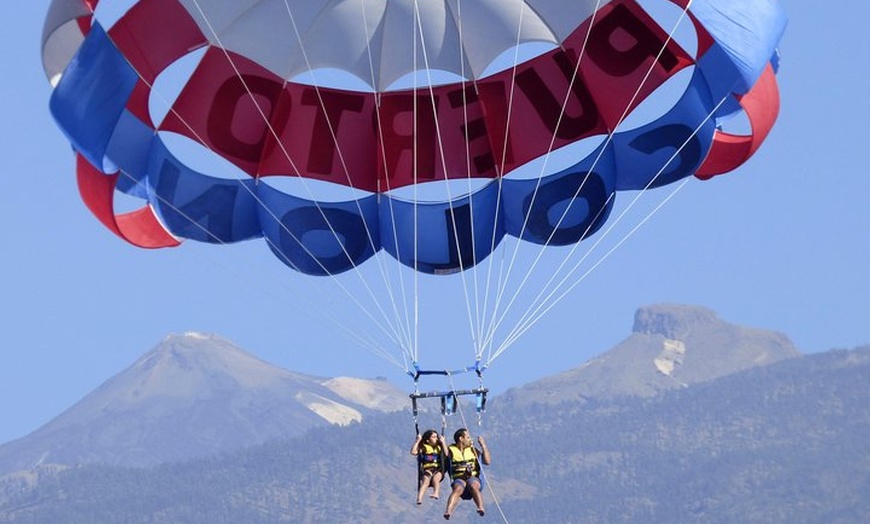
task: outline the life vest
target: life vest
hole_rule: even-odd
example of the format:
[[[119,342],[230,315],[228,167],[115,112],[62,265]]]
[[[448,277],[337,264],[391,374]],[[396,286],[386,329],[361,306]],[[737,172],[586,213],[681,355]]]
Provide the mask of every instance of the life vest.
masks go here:
[[[479,466],[476,453],[473,447],[469,447],[462,450],[456,445],[450,445],[448,449],[450,457],[450,474],[452,480],[461,479],[466,479],[479,476]]]
[[[439,469],[441,468],[440,446],[433,446],[424,442],[419,448],[420,452],[418,458],[422,470]]]

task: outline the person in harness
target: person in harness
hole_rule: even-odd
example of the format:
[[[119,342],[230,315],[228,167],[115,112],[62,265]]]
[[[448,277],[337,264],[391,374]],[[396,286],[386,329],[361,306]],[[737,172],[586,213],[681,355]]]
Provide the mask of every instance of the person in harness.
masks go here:
[[[454,432],[454,444],[447,446],[446,441],[442,435],[441,441],[448,464],[451,480],[452,491],[448,499],[444,518],[449,520],[455,507],[461,499],[473,499],[480,517],[485,515],[482,493],[481,470],[481,464],[490,465],[490,454],[485,441],[482,436],[478,436],[479,449],[475,447],[467,429],[463,428]]]
[[[424,432],[422,436],[418,434],[410,450],[411,454],[418,457],[418,488],[416,504],[420,505],[427,488],[431,487],[433,491],[429,498],[439,499],[440,493],[440,485],[443,478],[443,463],[442,446],[437,432],[431,429]]]

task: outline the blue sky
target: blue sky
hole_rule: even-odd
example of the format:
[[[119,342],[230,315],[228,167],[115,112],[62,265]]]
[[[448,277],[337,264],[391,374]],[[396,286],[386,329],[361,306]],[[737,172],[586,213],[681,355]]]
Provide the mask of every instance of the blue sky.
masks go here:
[[[783,332],[805,353],[870,344],[867,314],[870,310],[870,207],[865,203],[870,186],[864,161],[866,142],[861,131],[870,113],[870,78],[860,60],[870,5],[859,1],[845,10],[820,2],[786,2],[790,20],[781,48],[780,87],[783,107],[777,124],[759,153],[738,171],[707,182],[692,180],[487,371],[487,384],[498,392],[577,365],[628,337],[636,308],[660,302],[705,305],[726,321]],[[194,330],[219,334],[265,360],[288,369],[323,376],[386,376],[401,387],[412,387],[409,378],[308,311],[328,312],[355,325],[361,317],[342,294],[324,290],[321,280],[301,278],[278,263],[261,242],[218,248],[189,243],[176,250],[144,251],[126,245],[100,226],[77,197],[72,152],[47,110],[50,88],[40,66],[40,33],[48,2],[14,2],[2,35],[2,141],[5,183],[0,198],[4,245],[0,281],[2,340],[0,371],[0,443],[26,435],[64,410],[171,334]],[[467,330],[437,312],[453,308],[434,294],[420,314],[443,322],[425,330],[421,353],[449,366],[466,366],[469,354],[457,351]]]

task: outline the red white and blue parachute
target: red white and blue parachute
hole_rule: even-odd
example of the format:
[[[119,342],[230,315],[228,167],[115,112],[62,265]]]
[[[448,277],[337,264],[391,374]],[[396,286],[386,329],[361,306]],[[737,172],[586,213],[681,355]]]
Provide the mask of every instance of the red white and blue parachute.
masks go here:
[[[786,22],[778,3],[770,0],[677,1],[697,31],[697,46],[689,53],[635,1],[494,0],[417,2],[409,0],[146,0],[135,2],[107,29],[92,19],[97,0],[54,0],[46,22],[43,49],[45,69],[55,83],[50,110],[87,164],[79,166],[83,194],[101,219],[132,242],[148,246],[171,245],[181,238],[224,243],[264,236],[283,261],[299,271],[316,274],[340,272],[355,267],[381,249],[419,271],[436,272],[467,268],[486,257],[506,234],[536,243],[571,244],[594,232],[606,218],[613,191],[658,186],[690,175],[707,176],[734,169],[755,150],[772,124],[779,106],[770,62]],[[179,161],[163,140],[169,132],[180,135],[237,166],[249,179],[212,178]],[[689,67],[693,72],[681,98],[655,121],[623,132],[618,125],[652,92]],[[165,118],[156,123],[148,106],[159,76],[193,52],[199,61]],[[360,197],[335,203],[283,192],[269,182],[291,176],[356,188]],[[475,192],[443,201],[417,201],[395,191],[416,184],[472,178]],[[550,154],[602,136],[611,140],[534,177],[510,177]],[[741,102],[752,120],[752,135],[735,137],[716,130],[717,116],[729,114]],[[109,189],[141,195],[148,210],[114,218]],[[499,71],[491,68],[503,54],[533,42],[551,49]],[[414,71],[437,71],[444,84],[392,87]],[[362,89],[311,82],[332,68],[363,85]],[[677,149],[681,151],[671,167],[659,173],[662,163]],[[116,177],[103,179],[93,172],[108,168]],[[552,216],[567,213],[557,226]]]
[[[778,0],[53,0],[44,26],[43,64],[54,88],[50,103],[52,114],[78,154],[78,179],[83,199],[100,220],[121,237],[141,247],[170,247],[185,239],[222,244],[263,237],[281,261],[304,274],[335,275],[358,267],[381,251],[423,274],[456,273],[485,261],[508,236],[541,245],[571,245],[597,232],[607,219],[618,192],[659,187],[687,177],[707,178],[736,169],[755,152],[774,123],[780,105],[775,78],[777,47],[787,21]],[[142,199],[142,209],[117,214],[113,201],[119,192]],[[736,134],[724,131],[721,124],[738,113],[745,114],[746,131]],[[215,158],[231,174],[213,172],[203,157]]]

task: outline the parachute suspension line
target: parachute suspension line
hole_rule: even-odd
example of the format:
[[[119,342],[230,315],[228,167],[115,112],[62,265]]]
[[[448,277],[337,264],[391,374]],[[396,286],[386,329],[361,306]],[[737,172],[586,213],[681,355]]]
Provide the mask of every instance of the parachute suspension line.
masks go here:
[[[499,283],[496,303],[492,315],[492,320],[487,335],[487,340],[491,343],[502,322],[513,306],[516,300],[543,254],[546,245],[541,248],[535,261],[526,273],[521,285],[516,287],[514,294],[508,301],[501,315],[499,313],[503,297],[515,265],[520,248],[519,240],[514,247],[504,278]],[[601,0],[597,0],[569,83],[563,98],[555,129],[559,130],[575,82],[579,73],[579,68],[585,53],[597,13],[600,8]],[[527,227],[534,203],[537,197],[543,176],[556,139],[556,131],[554,131],[548,146],[541,169],[540,174],[537,178],[528,209],[518,238],[521,239]],[[574,199],[580,193],[588,178],[588,173],[576,192]],[[514,68],[514,78],[515,80],[518,57],[515,53]],[[556,226],[547,241],[548,245],[559,226]],[[516,82],[512,81],[511,94],[511,103],[513,98],[513,86]],[[517,44],[519,44],[520,34],[517,34]],[[494,356],[490,350],[490,359]],[[569,209],[566,209],[563,218]],[[588,232],[588,228],[584,235]]]
[[[571,277],[590,254],[623,219],[639,201],[646,190],[653,186],[656,180],[681,152],[701,129],[714,115],[730,95],[725,95],[708,113],[689,136],[663,165],[656,174],[632,200],[616,219],[612,221],[604,233],[578,262],[571,269],[549,294],[534,310],[529,312],[506,339],[495,356],[500,354],[538,321],[553,307],[570,293],[583,280],[621,246],[662,208],[690,181],[689,177],[683,179],[679,185],[675,186],[667,196],[597,261],[554,299],[553,297],[565,286],[567,281]]]
[[[615,125],[613,130],[609,133],[604,145],[599,152],[594,161],[590,170],[591,173],[603,155],[604,151],[611,141],[613,136],[627,115],[631,106],[639,94],[641,89],[648,79],[652,71],[652,68],[672,38],[673,34],[676,30],[685,14],[688,5],[684,10],[680,18],[674,28],[669,33],[668,37],[665,41],[656,58],[656,59],[648,70],[632,97],[627,104],[625,109]],[[527,310],[523,315],[523,320],[520,322],[525,322],[526,318],[533,309],[537,310],[544,305],[543,304],[537,307],[535,305],[547,288],[552,282],[555,275],[554,275],[542,289],[536,298],[531,304]],[[607,237],[607,233],[612,230],[613,226],[617,223],[611,223],[611,225],[599,238],[594,245],[589,248],[587,255],[599,245],[602,240]],[[559,269],[555,274],[558,274],[568,260],[573,254],[579,246],[579,242],[572,247],[572,248],[566,256],[559,268]],[[532,266],[534,268],[542,256],[543,250],[550,242],[553,236],[552,233],[547,241],[541,249],[538,256]],[[554,229],[554,233],[561,223],[567,214],[567,208],[563,213]],[[573,199],[577,197],[582,189],[582,184],[575,193]],[[505,350],[504,346],[498,351],[498,355]],[[552,296],[558,288],[558,287],[548,296]],[[658,174],[653,179],[654,181],[662,171],[660,170]],[[514,326],[514,333],[517,329],[517,326]],[[506,337],[515,339],[516,338],[512,336]],[[585,260],[586,256],[585,255],[581,261]],[[583,183],[584,185],[587,179],[584,179]],[[567,279],[570,274],[564,278]],[[550,310],[549,306],[546,310]],[[578,61],[578,68],[579,66],[579,59]]]
[[[446,160],[442,132],[437,113],[437,106],[435,102],[434,89],[429,64],[429,59],[423,32],[423,25],[420,16],[418,0],[414,1],[415,14],[415,23],[418,27],[424,66],[427,76],[428,91],[433,117],[433,124],[435,128],[440,161],[444,173],[451,226],[454,232],[454,247],[456,248],[460,266],[460,276],[462,284],[469,330],[473,339],[475,333],[474,316],[472,312],[468,282],[468,278],[465,272],[464,256],[457,226],[455,209],[453,203],[453,197],[449,182],[448,164]],[[475,358],[478,358],[478,351],[473,347]],[[472,199],[469,194],[469,206]],[[467,141],[465,150],[468,150]],[[472,255],[474,254],[472,242]],[[415,71],[417,70],[415,61]]]
[[[296,174],[300,175],[299,169],[280,140],[276,131],[269,121],[265,113],[248,86],[243,76],[221,42],[208,17],[202,9],[199,0],[193,0],[194,4],[208,27],[212,35],[222,50],[227,60],[247,92],[269,131]],[[291,236],[334,282],[339,283],[339,287],[358,305],[367,313],[367,309],[359,303],[348,289],[340,285],[339,280],[325,268],[300,240],[291,232],[241,179],[237,179],[241,186],[248,192],[261,208],[265,210],[287,234]],[[401,340],[400,335],[388,318],[361,272],[355,272],[358,278],[369,294],[376,307],[394,333],[394,340]],[[353,263],[343,244],[316,199],[312,198],[312,201],[320,212],[324,221],[341,247],[346,257]],[[403,352],[408,352],[407,343],[398,342],[397,344]],[[310,190],[304,178],[300,176],[303,186],[311,194]],[[207,144],[199,137],[197,137],[201,144],[208,148]],[[285,1],[292,22],[292,13]],[[183,118],[173,111],[183,123]]]
[[[419,357],[419,242],[419,187],[418,183],[419,169],[418,123],[419,114],[417,97],[418,87],[418,80],[416,72],[418,67],[417,60],[417,29],[418,19],[415,15],[412,28],[413,94],[412,110],[413,116],[413,156],[414,210],[413,216],[414,240],[414,314],[414,344],[416,349],[415,360]],[[417,0],[414,0],[414,9],[417,10]]]
[[[347,324],[343,323],[334,316],[318,311],[319,315],[327,319],[340,328],[353,339],[362,346],[366,347],[376,355],[401,369],[407,370],[407,366],[402,366],[394,356],[372,341],[363,339],[357,332],[350,329]],[[158,195],[154,197],[167,207],[171,209],[195,227],[219,244],[224,246],[228,245],[227,243],[193,218],[187,215],[184,211],[162,197]],[[369,315],[375,324],[389,337],[390,333],[374,318]],[[118,173],[132,181],[136,181],[133,177],[122,171]],[[345,290],[348,294],[349,298],[354,299],[353,295]],[[292,262],[285,260],[286,263],[292,267]],[[360,305],[364,312],[368,314],[368,311]],[[310,314],[313,311],[307,310],[305,312]],[[267,239],[265,239],[267,243],[271,242]]]
[[[402,366],[394,356],[372,341],[367,341],[334,316],[318,312],[318,314],[343,330],[349,336],[381,358],[398,367],[407,370],[407,366]],[[227,242],[216,235],[205,226],[190,216],[171,202],[156,193],[154,198],[186,220],[189,224],[202,232],[218,244],[226,246]],[[136,71],[138,77],[157,96],[167,105],[169,109],[202,145],[208,148],[205,142],[179,113],[172,108],[169,102],[160,91],[154,89],[152,84],[148,83],[144,77]],[[262,205],[257,195],[253,193],[244,183],[240,185],[256,200]],[[138,181],[128,173],[119,170],[120,175],[134,182]],[[389,337],[389,333],[377,320],[372,318],[376,325]],[[352,300],[352,295],[345,291]],[[311,310],[305,310],[309,315]],[[302,248],[310,255],[305,247]],[[293,266],[287,259],[288,265]],[[236,179],[240,184],[242,180]],[[286,232],[292,236],[291,232]],[[361,308],[366,312],[365,308]]]
[[[465,47],[462,8],[462,0],[457,0],[456,9],[457,27],[460,73],[462,80],[462,103],[465,143],[465,163],[470,219],[471,224],[475,224],[475,216],[474,201],[471,197],[473,193],[471,170],[472,165],[469,136],[470,132],[468,108],[467,80],[468,76],[465,67],[464,51]],[[472,258],[474,263],[471,269],[474,294],[473,302],[474,306],[471,335],[476,360],[480,359],[484,348],[478,344],[481,339],[482,317],[479,277],[480,268],[478,261],[475,227],[470,228],[472,251]],[[477,95],[477,85],[473,78],[471,84]],[[494,242],[495,231],[493,231],[493,240]],[[494,223],[497,224],[497,217]]]
[[[667,38],[664,42],[657,55],[655,60],[651,63],[650,67],[642,79],[636,90],[628,102],[622,114],[614,127],[609,133],[603,145],[600,149],[588,172],[593,172],[602,157],[607,147],[611,142],[613,137],[628,114],[630,109],[639,95],[642,89],[652,72],[653,68],[671,40],[675,32],[684,18],[691,2],[683,10],[681,15],[674,26],[669,32]],[[526,278],[521,286],[518,286],[509,305],[511,307],[522,288],[525,284],[529,273],[537,266],[543,255],[544,249],[548,246],[559,227],[567,215],[569,210],[567,207],[563,212],[546,242],[544,243],[527,274]],[[580,65],[582,56],[591,31],[592,23],[587,33],[586,38],[575,68],[575,74],[568,89],[568,93],[570,93],[571,86],[576,79],[576,75]],[[546,285],[531,304],[523,315],[524,319],[533,309],[536,309],[535,303],[546,290]],[[561,265],[559,271],[578,248],[580,243],[578,242],[572,248],[566,256]],[[572,200],[578,197],[588,179],[589,174],[587,174],[580,186],[575,192]],[[612,225],[599,239],[589,250],[590,252],[607,236],[606,233],[612,230]],[[560,121],[567,104],[568,98],[566,97],[563,102],[562,109],[560,113]],[[504,351],[504,343],[497,353],[498,354]],[[662,171],[660,171],[653,180],[655,180]],[[552,282],[553,278],[552,276],[547,285]],[[506,310],[502,318],[504,318],[507,312]],[[515,325],[514,330],[517,330]],[[552,147],[553,142],[550,143]],[[611,196],[608,200],[613,197]]]
[[[538,304],[534,311],[528,312],[503,342],[493,359],[500,355],[544,316],[548,311],[554,307],[614,252],[620,247],[655,214],[684,186],[688,183],[688,179],[684,179],[673,191],[625,235],[597,261],[578,278],[559,294],[556,298],[552,298],[579,267],[588,256],[589,251],[582,258],[554,288],[543,301]]]
[[[498,189],[496,197],[496,213],[500,211],[503,192],[503,182],[509,147],[510,136],[509,132],[513,109],[514,97],[519,61],[519,47],[522,37],[522,31],[525,8],[525,0],[518,2],[519,14],[515,41],[513,63],[511,69],[511,79],[508,96],[507,110],[505,117],[505,134],[501,152],[501,157],[496,167]],[[489,301],[493,279],[492,270],[495,265],[493,260],[488,264],[486,280],[484,309],[487,319],[481,326],[486,335],[481,334],[480,355],[487,348],[488,355],[491,355],[491,333],[496,330],[492,327],[499,305],[501,290],[507,286],[507,274],[504,270],[505,257],[501,257],[495,286],[496,290],[496,297],[492,307],[492,314],[489,309]],[[493,223],[492,239],[490,247],[490,254],[495,252],[499,215]],[[485,323],[488,327],[483,327]]]
[[[301,54],[313,81],[313,85],[321,109],[326,117],[326,123],[349,187],[354,188],[349,169],[333,125],[328,117],[328,113],[316,75],[312,67],[293,12],[288,0],[284,0],[284,4],[300,49]],[[382,306],[362,274],[358,273],[359,278],[369,294],[372,301],[381,312],[385,319],[397,333],[401,331],[402,322],[394,292],[382,257],[375,257],[382,283],[390,301],[394,320],[390,323],[387,313],[383,311]],[[347,252],[343,244],[327,218],[321,209],[322,217],[329,227],[348,259],[355,268],[357,267]],[[362,220],[369,245],[374,252],[378,252],[368,221]],[[375,86],[374,70],[371,59],[370,41],[366,39],[370,66],[372,68],[373,86]],[[363,24],[368,32],[367,21],[364,4],[361,3]],[[359,200],[354,201],[360,216],[364,216]],[[411,345],[410,335],[409,331],[403,331],[407,341],[406,345]],[[308,190],[308,184],[304,177],[300,177],[304,187]],[[415,350],[411,349],[408,354],[413,358]],[[319,203],[312,197],[316,205],[320,211]]]
[[[390,184],[389,167],[387,163],[382,119],[380,109],[380,93],[376,88],[378,81],[375,70],[370,40],[366,40],[366,46],[367,56],[369,64],[371,79],[371,84],[375,90],[375,101],[376,107],[375,114],[380,151],[385,175],[384,179],[387,193],[391,190]],[[399,295],[402,299],[402,316],[398,310],[395,314],[404,322],[404,331],[410,344],[412,330],[408,308],[407,299],[408,295],[401,264],[395,264],[395,272],[399,285]],[[401,256],[397,232],[395,225],[395,210],[392,197],[388,202],[392,226],[393,242],[397,250],[397,256]],[[365,34],[369,34],[368,20],[365,9],[365,0],[360,0],[361,16]],[[417,361],[418,355],[417,347],[413,346],[410,352],[405,352],[405,357],[413,361]],[[392,288],[391,280],[387,277],[386,284],[392,298],[394,292]],[[379,181],[378,186],[378,198],[380,198],[381,189]],[[405,372],[410,370],[406,361]],[[396,309],[396,300],[393,299],[394,309]]]
[[[396,304],[395,296],[382,257],[375,257],[383,283],[390,299],[397,325],[402,325]],[[346,161],[332,122],[327,117],[326,122],[349,186],[354,187]],[[315,75],[304,47],[303,41],[290,6],[288,0],[284,0],[285,5],[307,67],[314,79]],[[327,109],[320,88],[315,78],[314,86],[322,111],[327,115]],[[376,82],[371,55],[370,40],[366,40],[369,62],[372,73],[372,85],[376,86]],[[377,251],[368,223],[363,221],[369,244],[373,251]],[[363,24],[368,35],[367,20],[364,3],[361,2]],[[357,209],[362,216],[362,210],[358,201],[356,203]]]
[[[394,356],[372,341],[367,341],[354,332],[348,326],[332,316],[319,312],[322,317],[339,326],[344,332],[361,345],[371,350],[374,354],[399,367],[407,370],[407,366],[402,366]],[[181,114],[176,111],[166,97],[159,91],[138,71],[134,70],[139,78],[150,90],[163,101],[170,111],[188,130],[195,139],[207,149],[211,149]],[[225,241],[211,232],[208,228],[189,216],[181,209],[159,195],[153,195],[157,200],[186,220],[194,227],[200,230],[216,243],[223,245],[228,245]],[[258,197],[240,178],[235,179],[264,210],[272,216],[292,238],[298,242],[292,232],[288,231]],[[235,65],[224,50],[225,55],[249,94],[251,93]],[[195,0],[196,6],[206,23],[212,28],[207,17]],[[372,318],[376,325],[389,337],[389,332],[376,319]],[[306,254],[317,260],[306,247],[299,242]],[[131,180],[136,181],[127,173],[119,170],[119,174]],[[254,101],[255,105],[265,121],[265,116],[258,104]],[[295,165],[288,155],[287,159],[296,171]],[[350,298],[355,299],[347,290],[341,287]],[[334,279],[334,275],[330,274],[321,264],[322,269]],[[213,29],[211,30],[214,37],[219,40]],[[360,306],[363,311],[368,313],[364,307]],[[289,266],[293,267],[293,264],[287,261]],[[401,347],[401,343],[397,340],[397,344]],[[305,312],[310,314],[311,310]]]

